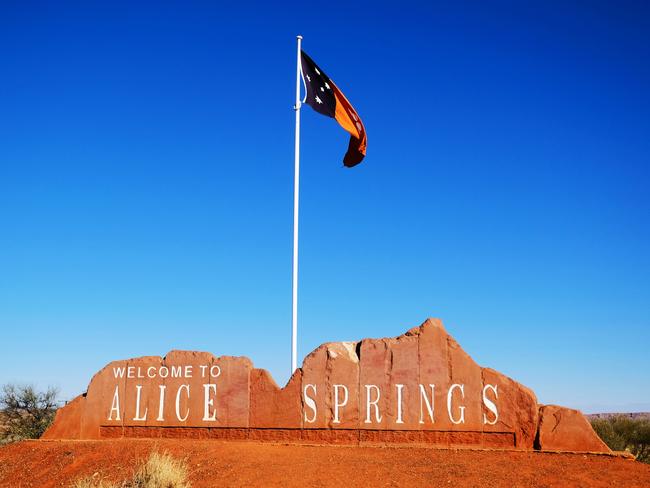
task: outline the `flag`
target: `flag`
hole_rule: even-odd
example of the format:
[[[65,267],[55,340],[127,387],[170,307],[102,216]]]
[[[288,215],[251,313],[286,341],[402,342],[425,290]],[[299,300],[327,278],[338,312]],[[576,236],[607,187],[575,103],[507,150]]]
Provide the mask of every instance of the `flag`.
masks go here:
[[[335,119],[351,135],[348,148],[343,160],[345,167],[352,167],[360,163],[366,155],[367,138],[365,128],[358,114],[344,95],[334,83],[314,62],[305,52],[301,50],[301,66],[303,81],[306,88],[306,96],[304,102],[309,105],[317,112]]]

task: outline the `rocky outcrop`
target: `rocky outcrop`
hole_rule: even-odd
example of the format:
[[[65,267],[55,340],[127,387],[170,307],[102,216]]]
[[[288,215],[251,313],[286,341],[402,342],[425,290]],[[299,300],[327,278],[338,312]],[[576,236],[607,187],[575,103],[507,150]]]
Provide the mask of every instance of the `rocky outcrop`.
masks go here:
[[[87,392],[59,411],[45,438],[162,437],[194,437],[336,443],[423,443],[440,445],[527,449],[603,451],[605,447],[579,412],[550,406],[539,408],[535,394],[529,389],[495,370],[480,367],[445,330],[440,320],[430,319],[399,337],[323,344],[308,355],[284,388],[280,388],[266,370],[255,369],[248,358],[217,357],[205,352],[172,351],[165,357],[144,357],[111,363],[93,377]]]
[[[587,419],[580,411],[554,405],[545,405],[540,407],[540,416],[536,448],[543,450],[571,451],[610,452],[606,444],[596,435]]]

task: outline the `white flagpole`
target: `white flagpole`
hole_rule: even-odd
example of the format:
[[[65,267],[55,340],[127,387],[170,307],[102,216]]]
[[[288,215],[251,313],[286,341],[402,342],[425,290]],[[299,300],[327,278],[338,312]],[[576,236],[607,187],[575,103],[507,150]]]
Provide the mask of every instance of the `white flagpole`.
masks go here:
[[[302,36],[297,35],[297,60],[296,83],[296,95],[294,108],[295,112],[295,149],[294,172],[294,209],[293,232],[293,265],[292,288],[292,329],[291,352],[291,375],[297,368],[297,315],[298,293],[298,234],[299,212],[299,174],[300,170],[299,163],[300,135],[300,114],[301,102],[300,98],[301,64],[301,46]]]

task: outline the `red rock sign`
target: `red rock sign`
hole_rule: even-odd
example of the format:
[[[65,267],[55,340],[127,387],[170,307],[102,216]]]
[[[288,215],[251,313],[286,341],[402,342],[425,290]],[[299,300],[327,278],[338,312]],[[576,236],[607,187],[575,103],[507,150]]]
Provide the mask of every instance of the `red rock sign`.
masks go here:
[[[495,370],[478,366],[445,330],[439,320],[431,319],[396,338],[324,344],[308,355],[285,387],[280,389],[266,370],[254,368],[250,360],[241,357],[215,356],[204,352],[172,351],[165,357],[146,357],[112,362],[93,377],[86,394],[78,397],[59,411],[45,438],[92,439],[118,437],[190,437],[340,443],[375,443],[398,442],[551,450],[608,451],[579,411],[552,406],[540,406],[531,390]]]

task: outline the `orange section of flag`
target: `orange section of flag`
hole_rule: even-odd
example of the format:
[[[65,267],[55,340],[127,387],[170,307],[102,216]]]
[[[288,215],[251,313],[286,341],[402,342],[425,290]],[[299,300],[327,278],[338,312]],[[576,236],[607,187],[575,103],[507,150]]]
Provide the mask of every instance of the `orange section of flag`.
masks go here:
[[[348,150],[344,158],[344,166],[351,167],[360,163],[366,155],[367,137],[364,125],[356,111],[334,82],[330,80],[333,88],[336,100],[336,105],[335,118],[342,127],[351,134]]]

